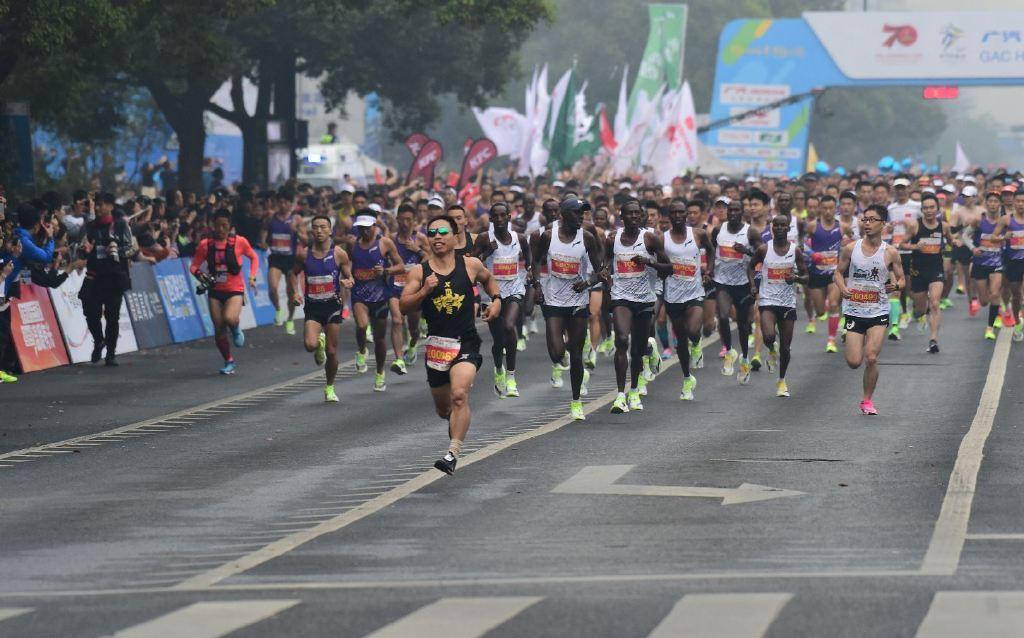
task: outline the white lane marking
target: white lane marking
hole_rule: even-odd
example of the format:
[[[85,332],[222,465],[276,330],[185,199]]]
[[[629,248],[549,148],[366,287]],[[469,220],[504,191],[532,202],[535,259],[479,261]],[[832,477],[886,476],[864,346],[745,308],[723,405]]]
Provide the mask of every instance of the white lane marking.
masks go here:
[[[935,594],[926,616],[918,629],[917,638],[962,638],[968,636],[975,638],[1020,638],[1024,627],[1024,592],[1015,591],[962,592],[946,591]]]
[[[614,484],[634,468],[634,465],[611,465],[609,466],[587,466],[569,479],[552,489],[551,493],[599,495],[690,497],[707,498],[722,498],[722,505],[746,503],[803,495],[803,492],[769,487],[745,483],[736,488],[720,488],[679,486],[633,485]]]
[[[287,553],[304,544],[326,534],[337,531],[373,514],[447,476],[434,469],[430,469],[417,476],[384,492],[377,496],[313,527],[297,532],[269,544],[236,560],[178,583],[171,589],[199,589],[211,587],[227,578],[244,572]],[[488,458],[505,450],[530,440],[556,431],[575,422],[567,414],[541,426],[507,438],[476,451],[460,460],[459,468],[463,468]],[[617,395],[617,391],[613,390],[584,405],[584,414],[589,414],[611,403]],[[664,362],[656,376],[672,370],[677,359],[674,357]],[[714,343],[719,337],[715,336],[705,340],[705,346]]]
[[[761,638],[792,597],[790,593],[745,593],[741,594],[692,594],[684,596],[647,638]]]
[[[962,439],[936,524],[926,553],[920,569],[922,573],[933,575],[953,575],[957,570],[967,531],[985,444],[992,430],[1003,387],[1011,341],[1011,330],[1001,330],[995,346],[977,411],[969,429]]]
[[[467,598],[443,598],[412,613],[370,634],[365,638],[420,638],[426,636],[444,636],[448,638],[478,638],[520,613],[528,607],[540,601],[541,597],[471,597]]]
[[[1024,533],[972,533],[966,535],[966,540],[980,540],[984,541],[999,540],[1003,540],[1020,541],[1024,540]]]
[[[2,621],[16,617],[33,611],[33,608],[0,608],[0,621]]]
[[[232,632],[275,615],[299,603],[299,600],[260,600],[258,601],[200,602],[182,608],[155,619],[115,633],[112,638],[219,638]]]

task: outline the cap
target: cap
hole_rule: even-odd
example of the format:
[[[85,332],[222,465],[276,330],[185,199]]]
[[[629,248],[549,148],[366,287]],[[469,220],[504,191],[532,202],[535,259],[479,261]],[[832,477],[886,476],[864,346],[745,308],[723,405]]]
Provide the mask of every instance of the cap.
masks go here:
[[[452,185],[448,185],[442,190],[445,192],[449,192],[449,191],[457,194],[458,190],[453,186]]]
[[[630,189],[632,188],[632,184],[629,182],[625,182],[625,181],[619,183],[618,188],[619,190]]]
[[[749,183],[748,184],[757,182],[757,178],[754,176],[750,175],[750,176],[745,177],[745,183]]]
[[[564,188],[565,186],[565,182],[561,180],[556,180],[552,182],[552,186],[556,188]]]
[[[927,186],[923,188],[921,192],[924,193],[928,193],[935,194],[935,191],[936,192],[934,188],[930,186]]]
[[[383,211],[380,205],[375,202],[368,204],[368,209],[372,210],[378,214],[382,213]]]
[[[350,194],[355,192],[355,187],[350,184],[345,183],[340,189],[340,192],[345,193],[350,193]]]
[[[907,187],[910,185],[910,181],[905,178],[898,178],[893,181],[893,187]]]
[[[976,183],[976,178],[972,175],[966,175],[963,177],[963,181],[972,184]]]
[[[965,196],[971,197],[972,196],[976,196],[978,192],[976,187],[972,185],[968,185],[963,188],[962,193]]]
[[[566,199],[559,204],[559,211],[563,213],[566,212],[583,212],[592,209],[588,201],[575,197]]]
[[[428,207],[435,207],[444,209],[445,205],[443,199],[435,196],[429,199],[427,203]]]
[[[730,181],[728,176],[724,175],[719,175],[717,179],[718,182],[728,182]]]
[[[590,183],[590,188],[593,189],[604,190],[604,185],[600,182],[595,182],[597,181]]]
[[[354,227],[371,227],[377,222],[376,213],[372,208],[366,208],[357,211],[353,224]]]
[[[1018,190],[1016,186],[1011,184],[1012,185],[1007,185],[1002,188],[1000,192],[1007,193],[1014,193]]]
[[[955,187],[951,184],[947,184],[942,186],[942,191],[950,194],[954,194],[957,192],[956,191]]]
[[[941,179],[936,178],[932,181],[932,185],[936,187],[940,187],[944,185],[944,181]]]
[[[514,184],[508,188],[512,192],[520,193],[524,193],[524,189],[520,186],[518,184]]]
[[[725,204],[727,206],[730,204],[732,200],[727,196],[722,195],[724,196],[719,196],[714,202],[716,205],[722,203],[720,204]]]
[[[665,197],[669,197],[673,194],[673,190],[671,186],[666,185],[661,188],[662,192]]]

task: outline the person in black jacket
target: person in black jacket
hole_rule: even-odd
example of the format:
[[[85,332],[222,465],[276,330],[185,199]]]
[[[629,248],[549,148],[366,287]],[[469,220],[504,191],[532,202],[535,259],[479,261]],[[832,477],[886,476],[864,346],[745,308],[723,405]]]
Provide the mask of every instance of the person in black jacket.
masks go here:
[[[102,193],[99,198],[95,220],[88,225],[83,246],[87,257],[86,274],[79,296],[83,304],[83,311],[94,342],[91,361],[97,364],[106,348],[106,366],[118,366],[115,356],[119,331],[119,318],[124,292],[131,288],[129,273],[129,264],[133,248],[132,236],[126,220],[121,216],[115,215],[115,197],[109,193]],[[101,317],[106,320],[106,329],[104,334]]]

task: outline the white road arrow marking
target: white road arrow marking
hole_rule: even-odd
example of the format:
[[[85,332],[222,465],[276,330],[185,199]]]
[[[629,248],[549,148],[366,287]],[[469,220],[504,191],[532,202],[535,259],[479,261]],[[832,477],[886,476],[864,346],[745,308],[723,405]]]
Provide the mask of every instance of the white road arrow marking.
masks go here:
[[[745,483],[736,488],[724,488],[644,485],[618,485],[614,483],[633,469],[635,465],[611,465],[609,466],[588,466],[566,481],[553,489],[552,493],[646,496],[663,496],[686,497],[721,498],[724,505],[754,502],[803,495],[803,492],[774,488],[760,485]]]

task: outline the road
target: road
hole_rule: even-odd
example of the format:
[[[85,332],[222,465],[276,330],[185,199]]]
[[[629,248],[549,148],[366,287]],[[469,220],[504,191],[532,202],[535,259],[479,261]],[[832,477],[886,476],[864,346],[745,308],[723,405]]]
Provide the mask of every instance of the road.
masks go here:
[[[912,329],[883,348],[877,419],[857,414],[861,375],[822,351],[824,336],[797,335],[789,378],[792,398],[775,398],[773,376],[761,370],[747,387],[718,374],[717,344],[710,344],[693,403],[679,402],[680,371],[669,364],[651,385],[643,413],[609,415],[613,377],[610,359],[601,357],[587,398],[588,421],[566,421],[568,391],[549,387],[543,341],[535,337],[519,360],[520,399],[499,400],[490,389],[491,364],[487,361],[472,395],[474,415],[467,453],[453,478],[429,469],[446,444],[444,424],[433,415],[421,362],[405,378],[390,374],[387,393],[371,393],[372,378],[345,366],[337,385],[341,404],[323,404],[320,378],[299,340],[270,327],[250,331],[235,378],[219,377],[216,352],[208,341],[126,356],[117,370],[79,366],[26,375],[18,384],[0,386],[0,636],[270,637],[275,636],[622,636],[768,636],[1024,636],[1024,511],[1019,410],[1024,400],[1024,354],[1004,330],[996,343],[981,340],[982,321],[957,308],[947,313],[940,355],[925,354],[926,336]],[[344,326],[343,360],[352,354],[351,325]]]

